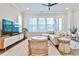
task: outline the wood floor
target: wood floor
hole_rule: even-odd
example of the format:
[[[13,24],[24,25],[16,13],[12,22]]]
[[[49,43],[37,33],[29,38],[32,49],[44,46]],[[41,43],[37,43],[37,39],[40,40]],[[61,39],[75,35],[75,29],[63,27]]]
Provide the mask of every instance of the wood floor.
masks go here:
[[[0,51],[0,55],[4,53],[10,49],[13,47],[14,47],[18,44],[22,42],[22,41],[26,39],[23,39],[19,41],[14,43],[14,44],[11,45],[6,48],[6,50],[5,52],[5,49],[1,49]]]
[[[3,56],[28,56],[28,46],[27,48],[28,44],[28,39],[27,39],[25,40],[24,40],[13,46],[10,47],[12,48],[10,48],[6,51],[0,51],[2,57]],[[70,56],[75,55],[73,56],[79,55],[79,50],[77,49],[75,50],[71,49],[71,54],[64,54],[64,55],[58,51],[58,50],[51,42],[50,44],[50,40],[48,45],[49,47],[48,52],[48,56],[59,56],[63,55],[61,56],[67,55],[65,56],[70,55]]]
[[[28,43],[28,39],[25,40],[13,47],[8,50],[2,54],[0,55],[3,56],[28,56],[28,46],[27,48]],[[54,45],[50,44],[50,41],[49,43],[48,56],[60,56],[61,55]]]

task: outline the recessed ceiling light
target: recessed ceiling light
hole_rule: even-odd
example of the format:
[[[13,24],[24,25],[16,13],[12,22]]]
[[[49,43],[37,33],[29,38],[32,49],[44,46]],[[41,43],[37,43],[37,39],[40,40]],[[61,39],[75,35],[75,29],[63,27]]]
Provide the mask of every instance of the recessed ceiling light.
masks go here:
[[[31,8],[26,8],[26,10],[29,10]]]
[[[64,8],[67,10],[69,10],[69,8]]]

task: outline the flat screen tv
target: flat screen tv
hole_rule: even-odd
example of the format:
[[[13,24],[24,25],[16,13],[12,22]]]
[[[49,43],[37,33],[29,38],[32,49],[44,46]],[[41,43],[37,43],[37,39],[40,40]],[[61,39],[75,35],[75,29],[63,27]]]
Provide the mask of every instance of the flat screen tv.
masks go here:
[[[3,34],[7,34],[12,32],[13,24],[13,22],[5,19],[2,19],[2,30]]]
[[[12,21],[4,19],[2,19],[2,33],[3,35],[8,34],[20,33],[19,32],[19,25],[12,22]]]
[[[14,23],[13,24],[13,28],[12,32],[15,33],[19,33],[19,25]]]

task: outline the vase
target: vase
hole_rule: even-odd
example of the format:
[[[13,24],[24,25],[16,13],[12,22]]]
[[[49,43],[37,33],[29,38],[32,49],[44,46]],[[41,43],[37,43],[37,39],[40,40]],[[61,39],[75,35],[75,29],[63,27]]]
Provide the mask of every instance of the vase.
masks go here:
[[[76,37],[76,34],[73,34],[70,36],[75,37]]]

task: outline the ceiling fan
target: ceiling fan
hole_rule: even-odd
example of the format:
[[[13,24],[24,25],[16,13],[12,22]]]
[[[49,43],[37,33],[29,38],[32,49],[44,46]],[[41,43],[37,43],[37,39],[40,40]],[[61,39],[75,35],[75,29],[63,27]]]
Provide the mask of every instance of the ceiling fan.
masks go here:
[[[50,8],[55,5],[59,3],[49,3],[47,4],[42,4],[43,6],[47,6],[49,11],[50,11]]]

